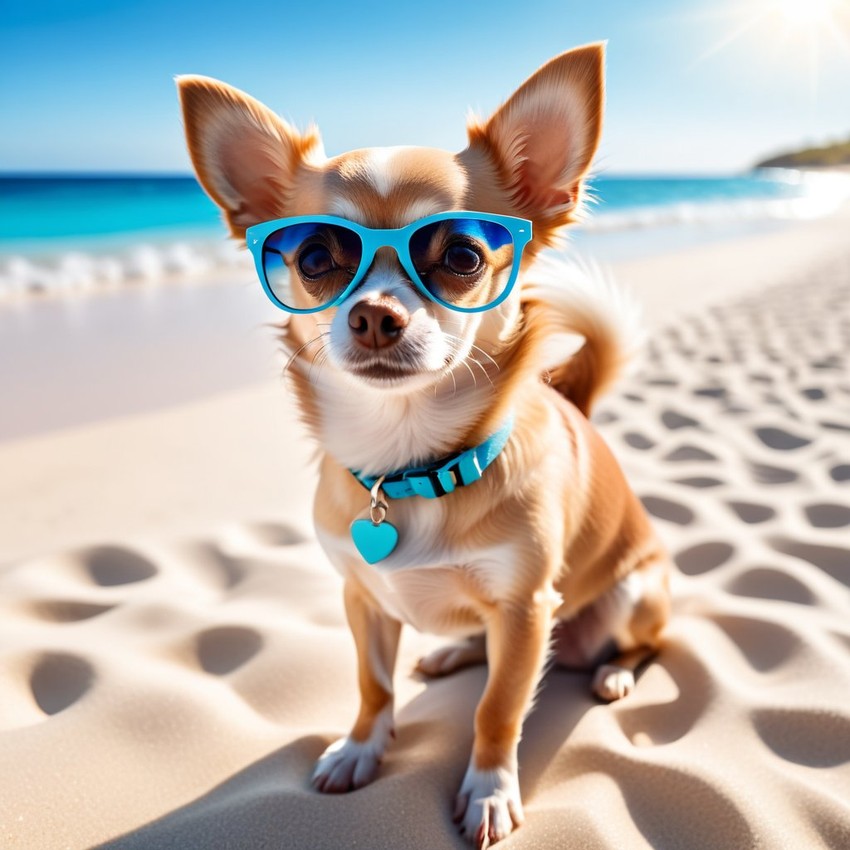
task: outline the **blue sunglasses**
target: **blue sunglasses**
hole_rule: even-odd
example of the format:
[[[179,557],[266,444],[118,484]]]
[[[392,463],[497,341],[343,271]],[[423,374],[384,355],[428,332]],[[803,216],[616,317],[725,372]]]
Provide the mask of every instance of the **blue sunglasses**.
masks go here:
[[[328,215],[290,217],[257,224],[246,230],[247,245],[254,257],[257,272],[267,296],[280,308],[292,313],[313,313],[342,303],[362,281],[380,247],[394,248],[400,262],[415,287],[430,300],[456,311],[471,313],[493,308],[507,298],[517,278],[523,249],[532,238],[532,223],[525,219],[480,212],[454,211],[429,216],[398,229],[372,229],[340,217]]]

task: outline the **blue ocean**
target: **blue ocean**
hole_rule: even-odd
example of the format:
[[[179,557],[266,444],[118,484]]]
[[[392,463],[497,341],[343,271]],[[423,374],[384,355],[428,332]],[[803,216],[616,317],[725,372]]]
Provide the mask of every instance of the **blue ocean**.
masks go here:
[[[95,288],[135,281],[208,274],[218,269],[245,265],[244,255],[227,239],[217,209],[191,176],[40,175],[0,175],[0,291]],[[613,260],[656,248],[663,251],[665,239],[649,237],[672,233],[688,243],[712,238],[725,229],[757,226],[826,214],[850,194],[846,182],[839,185],[834,176],[779,170],[765,170],[737,175],[704,177],[603,175],[593,178],[589,216],[579,228],[575,241],[581,249],[592,252],[598,243]]]

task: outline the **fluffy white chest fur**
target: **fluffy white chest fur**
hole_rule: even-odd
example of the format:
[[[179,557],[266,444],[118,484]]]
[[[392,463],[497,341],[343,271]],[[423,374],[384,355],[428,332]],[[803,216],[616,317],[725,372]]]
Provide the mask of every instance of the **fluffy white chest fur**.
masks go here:
[[[510,543],[481,549],[449,547],[440,535],[447,496],[440,500],[408,500],[392,502],[388,518],[399,530],[399,545],[388,557],[373,565],[367,564],[359,555],[349,535],[334,535],[317,528],[320,543],[338,571],[347,578],[352,570],[388,615],[423,632],[452,636],[466,636],[478,633],[483,629],[483,618],[479,615],[480,597],[467,592],[471,581],[494,600],[502,597],[507,590],[516,558],[515,547]],[[368,493],[364,490],[364,510],[359,517],[367,517]]]

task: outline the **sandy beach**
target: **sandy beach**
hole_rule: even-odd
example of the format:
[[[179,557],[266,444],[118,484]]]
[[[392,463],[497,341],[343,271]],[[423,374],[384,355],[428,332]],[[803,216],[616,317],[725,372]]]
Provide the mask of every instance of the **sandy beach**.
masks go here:
[[[314,540],[310,518],[316,464],[279,374],[282,361],[266,323],[280,319],[249,276],[230,285],[188,287],[155,296],[116,292],[65,305],[58,302],[0,307],[0,395],[5,399],[0,441],[0,844],[35,850],[210,848],[464,848],[451,821],[451,801],[466,767],[474,709],[487,674],[480,666],[431,683],[410,673],[418,657],[441,640],[405,630],[396,678],[398,736],[375,783],[347,796],[321,796],[308,785],[314,759],[349,726],[356,709],[354,651],[342,610],[341,583]],[[589,676],[553,669],[528,720],[520,750],[520,779],[528,823],[499,846],[510,848],[814,849],[850,845],[850,215],[847,211],[817,221],[616,264],[615,277],[645,304],[649,341],[632,375],[601,406],[595,418],[676,559],[675,612],[666,647],[644,672],[633,695],[608,707],[590,698]]]

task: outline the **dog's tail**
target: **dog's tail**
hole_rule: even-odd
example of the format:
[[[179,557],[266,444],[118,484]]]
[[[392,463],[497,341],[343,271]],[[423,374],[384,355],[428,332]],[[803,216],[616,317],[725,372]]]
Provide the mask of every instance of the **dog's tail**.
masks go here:
[[[544,368],[553,387],[588,417],[596,400],[617,380],[644,340],[640,308],[634,299],[595,264],[546,254],[538,258],[526,276],[523,297],[544,337]],[[565,348],[561,341],[569,345],[569,353]]]

